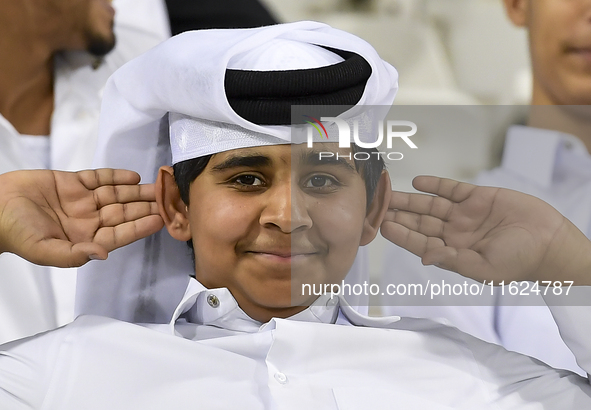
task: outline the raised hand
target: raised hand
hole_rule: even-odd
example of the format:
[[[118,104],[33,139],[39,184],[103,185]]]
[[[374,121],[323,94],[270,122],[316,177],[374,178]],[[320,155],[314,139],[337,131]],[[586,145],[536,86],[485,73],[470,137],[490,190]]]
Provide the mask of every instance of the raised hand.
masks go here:
[[[413,185],[417,190],[436,195],[393,192],[389,208],[381,228],[382,235],[394,243],[421,257],[423,264],[437,266],[480,281],[504,282],[527,280],[573,280],[576,285],[591,285],[591,242],[567,219],[552,207],[540,199],[513,190],[477,186],[448,179],[423,176],[414,179]]]
[[[163,223],[156,206],[153,185],[138,185],[140,178],[136,172],[123,170],[99,169],[73,173],[67,172],[38,170],[32,171],[16,171],[0,175],[0,252],[12,252],[36,264],[63,267],[81,266],[91,259],[106,259],[108,252],[156,232],[162,228]]]

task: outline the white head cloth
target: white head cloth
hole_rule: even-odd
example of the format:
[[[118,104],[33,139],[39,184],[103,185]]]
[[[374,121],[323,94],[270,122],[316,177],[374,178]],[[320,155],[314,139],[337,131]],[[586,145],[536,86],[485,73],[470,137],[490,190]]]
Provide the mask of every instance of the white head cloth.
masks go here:
[[[139,173],[144,184],[154,182],[160,166],[232,149],[256,146],[291,143],[290,126],[260,126],[240,117],[230,106],[224,88],[225,69],[240,69],[265,71],[313,68],[335,64],[343,59],[332,52],[315,45],[353,52],[361,56],[370,64],[372,71],[358,105],[390,106],[397,91],[397,74],[395,69],[381,60],[374,49],[366,42],[352,35],[317,22],[299,22],[252,29],[214,30],[188,32],[172,38],[120,68],[108,81],[104,94],[94,166],[131,169]],[[164,230],[111,253],[107,261],[94,261],[79,270],[76,303],[77,314],[96,314],[133,322],[167,323],[183,295],[193,268],[190,251],[186,244],[175,240]],[[352,284],[368,278],[357,268],[355,277],[346,279]],[[351,305],[363,305],[367,300],[350,300]]]

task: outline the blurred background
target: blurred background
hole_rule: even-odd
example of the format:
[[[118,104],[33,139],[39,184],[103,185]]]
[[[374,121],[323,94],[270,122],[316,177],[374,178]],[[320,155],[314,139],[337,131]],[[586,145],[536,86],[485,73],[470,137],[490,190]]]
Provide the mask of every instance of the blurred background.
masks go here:
[[[505,16],[501,0],[300,0],[296,1],[274,0],[261,0],[278,20],[285,22],[309,19],[323,22],[357,35],[372,44],[384,59],[392,64],[399,70],[401,87],[396,104],[528,104],[530,94],[530,80],[525,31],[513,27]]]
[[[481,171],[500,164],[505,133],[509,125],[524,122],[531,93],[531,80],[526,31],[513,26],[506,17],[501,0],[260,0],[279,21],[288,22],[307,19],[321,21],[359,36],[373,45],[381,56],[398,70],[400,88],[392,111],[398,119],[409,119],[420,113],[433,118],[426,126],[417,121],[419,131],[412,139],[419,148],[416,152],[401,149],[405,156],[403,160],[388,164],[394,189],[413,192],[411,181],[415,175],[430,174],[468,181]],[[380,237],[368,246],[370,259],[370,276],[375,282],[382,271],[384,239]]]

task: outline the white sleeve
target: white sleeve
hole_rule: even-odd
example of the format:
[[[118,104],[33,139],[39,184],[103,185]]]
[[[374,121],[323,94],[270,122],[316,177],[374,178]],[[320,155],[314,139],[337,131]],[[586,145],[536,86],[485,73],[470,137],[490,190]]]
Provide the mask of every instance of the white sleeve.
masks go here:
[[[590,376],[591,372],[591,287],[585,286],[573,287],[569,299],[554,295],[548,295],[544,297],[557,324],[562,338],[573,353],[579,366]],[[570,301],[574,306],[565,306]],[[584,301],[588,306],[582,306]],[[574,304],[581,304],[577,306]]]
[[[422,318],[426,318],[456,327],[460,330],[490,343],[501,344],[500,340],[495,327],[495,298],[489,294],[484,294],[472,299],[473,304],[461,297],[438,298],[432,299],[428,295],[411,297],[411,286],[419,285],[425,288],[435,286],[434,290],[444,284],[450,286],[467,284],[481,286],[478,282],[472,280],[434,266],[426,266],[422,265],[420,258],[405,250],[387,241],[384,246],[384,259],[382,267],[380,288],[382,295],[380,299],[383,315]],[[406,290],[408,294],[402,297],[396,295],[388,295],[391,290]]]

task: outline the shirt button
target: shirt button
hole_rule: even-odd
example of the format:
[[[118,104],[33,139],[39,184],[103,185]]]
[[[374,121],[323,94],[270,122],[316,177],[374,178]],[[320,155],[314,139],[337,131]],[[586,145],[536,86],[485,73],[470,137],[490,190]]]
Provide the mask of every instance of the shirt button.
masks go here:
[[[280,384],[287,384],[288,380],[286,375],[280,372],[279,372],[275,374],[274,377]]]
[[[219,299],[216,295],[212,294],[209,294],[207,297],[207,302],[211,307],[216,308],[220,305],[220,303]]]

